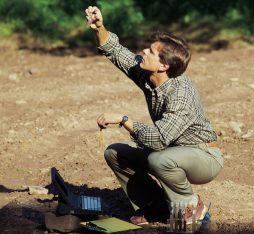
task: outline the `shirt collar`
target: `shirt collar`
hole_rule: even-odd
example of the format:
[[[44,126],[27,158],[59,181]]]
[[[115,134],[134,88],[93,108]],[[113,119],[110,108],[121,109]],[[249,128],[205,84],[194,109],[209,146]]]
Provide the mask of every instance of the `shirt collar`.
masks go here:
[[[161,95],[166,92],[168,88],[171,84],[172,83],[171,79],[173,78],[170,78],[168,79],[160,85],[154,89],[157,94],[157,95]]]

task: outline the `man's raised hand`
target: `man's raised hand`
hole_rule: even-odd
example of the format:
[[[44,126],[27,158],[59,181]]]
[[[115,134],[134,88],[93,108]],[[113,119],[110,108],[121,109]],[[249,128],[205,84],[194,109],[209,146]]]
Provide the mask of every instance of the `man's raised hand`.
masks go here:
[[[85,10],[87,21],[88,19],[88,23],[91,29],[95,30],[100,28],[103,24],[103,18],[100,10],[95,6],[90,6]]]

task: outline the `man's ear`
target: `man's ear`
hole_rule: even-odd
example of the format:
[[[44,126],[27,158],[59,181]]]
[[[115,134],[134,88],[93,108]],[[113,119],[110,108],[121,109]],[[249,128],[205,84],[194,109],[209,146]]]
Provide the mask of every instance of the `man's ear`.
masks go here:
[[[159,71],[163,72],[168,70],[170,67],[170,65],[166,64],[161,64],[160,69],[159,67]]]

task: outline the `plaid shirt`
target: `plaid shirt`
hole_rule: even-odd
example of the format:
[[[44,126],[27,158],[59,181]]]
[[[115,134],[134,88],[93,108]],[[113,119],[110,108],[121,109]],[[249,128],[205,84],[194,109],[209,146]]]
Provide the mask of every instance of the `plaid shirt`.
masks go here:
[[[185,145],[193,145],[215,141],[217,137],[211,125],[204,112],[199,94],[193,85],[190,79],[188,79],[186,75],[182,75],[175,78],[170,78],[158,87],[154,87],[149,78],[148,72],[141,69],[139,65],[142,59],[142,56],[134,54],[120,44],[117,35],[110,32],[109,40],[102,46],[98,48],[106,57],[130,78],[141,88],[145,96],[149,112],[155,126],[148,126],[142,122],[136,121],[133,122],[134,137],[139,146],[146,147],[157,151],[162,150],[170,146]]]

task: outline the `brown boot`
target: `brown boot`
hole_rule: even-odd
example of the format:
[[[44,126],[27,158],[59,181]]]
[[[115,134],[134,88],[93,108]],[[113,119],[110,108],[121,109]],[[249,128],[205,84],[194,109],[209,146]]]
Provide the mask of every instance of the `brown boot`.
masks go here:
[[[194,207],[191,207],[187,206],[187,211],[186,215],[187,215],[186,223],[188,224],[192,224],[192,219],[193,209],[195,209],[195,214],[196,218],[195,219],[200,221],[201,219],[202,221],[207,211],[207,207],[204,204],[199,195],[198,196],[198,202],[197,206],[193,208]]]

